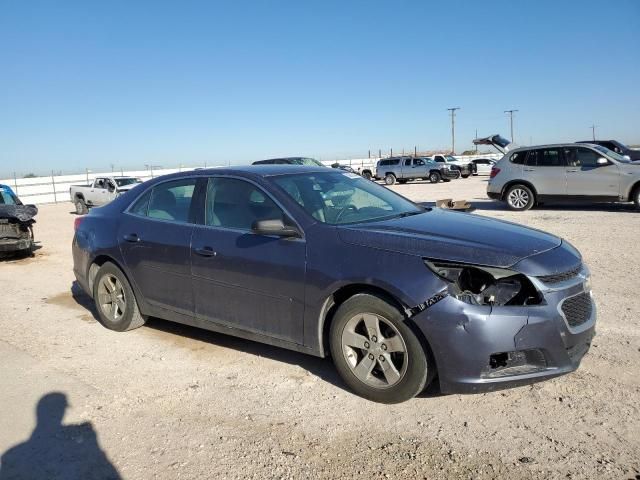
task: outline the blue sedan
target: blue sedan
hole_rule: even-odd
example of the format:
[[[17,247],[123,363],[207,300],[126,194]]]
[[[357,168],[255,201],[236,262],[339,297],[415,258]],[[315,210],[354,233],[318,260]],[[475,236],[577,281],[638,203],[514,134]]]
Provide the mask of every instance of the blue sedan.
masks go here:
[[[393,403],[411,399],[436,378],[442,392],[477,392],[527,384],[576,370],[594,335],[596,313],[590,290],[589,272],[578,251],[560,238],[521,226],[479,216],[422,207],[358,175],[333,169],[280,165],[190,171],[161,177],[140,185],[108,204],[77,219],[73,246],[74,272],[79,283],[93,299],[102,325],[119,332],[141,327],[149,315],[323,357],[330,356],[345,383],[359,395],[378,402]]]

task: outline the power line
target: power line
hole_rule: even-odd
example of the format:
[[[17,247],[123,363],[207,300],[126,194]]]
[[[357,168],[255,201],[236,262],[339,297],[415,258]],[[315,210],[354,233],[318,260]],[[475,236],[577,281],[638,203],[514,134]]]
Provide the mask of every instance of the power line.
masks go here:
[[[514,109],[510,109],[512,110],[506,110],[503,112],[509,114],[510,120],[511,143],[515,143],[514,137],[513,120],[513,114],[514,112],[518,112],[520,110]]]
[[[454,155],[455,153],[455,111],[460,109],[460,107],[451,107],[453,108],[448,108],[446,109],[450,112],[451,118],[451,129],[452,143],[451,154]]]

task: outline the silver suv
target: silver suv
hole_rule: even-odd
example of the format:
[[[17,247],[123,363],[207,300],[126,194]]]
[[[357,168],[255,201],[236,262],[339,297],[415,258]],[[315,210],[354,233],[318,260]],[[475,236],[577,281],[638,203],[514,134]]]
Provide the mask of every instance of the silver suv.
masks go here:
[[[509,152],[493,167],[487,188],[487,195],[493,199],[505,201],[511,210],[527,210],[538,204],[549,201],[600,201],[623,202],[632,201],[640,209],[640,166],[632,163],[624,157],[604,147],[597,145],[556,144],[543,146],[517,148]]]

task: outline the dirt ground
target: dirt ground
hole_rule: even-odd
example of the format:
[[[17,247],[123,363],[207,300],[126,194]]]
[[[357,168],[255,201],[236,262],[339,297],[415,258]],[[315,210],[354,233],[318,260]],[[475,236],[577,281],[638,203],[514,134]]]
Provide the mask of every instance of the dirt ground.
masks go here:
[[[0,329],[0,452],[4,457],[0,478],[5,478],[10,464],[29,472],[35,455],[51,454],[59,461],[61,470],[49,471],[46,478],[73,478],[73,465],[92,465],[80,478],[105,478],[116,473],[123,478],[350,478],[593,478],[640,479],[640,320],[637,294],[640,277],[640,257],[637,246],[640,214],[625,205],[580,207],[551,206],[522,213],[511,213],[484,196],[486,178],[473,178],[442,184],[414,183],[392,187],[417,201],[433,201],[439,198],[468,199],[478,207],[475,213],[513,221],[559,234],[577,247],[591,268],[599,315],[595,343],[576,373],[543,383],[490,394],[441,396],[431,393],[399,405],[380,405],[363,400],[346,390],[329,361],[154,319],[144,327],[124,334],[105,330],[94,319],[85,297],[72,294],[72,261],[70,251],[75,216],[71,204],[41,205],[35,232],[41,248],[30,258],[0,261]],[[40,401],[38,428],[32,436]]]

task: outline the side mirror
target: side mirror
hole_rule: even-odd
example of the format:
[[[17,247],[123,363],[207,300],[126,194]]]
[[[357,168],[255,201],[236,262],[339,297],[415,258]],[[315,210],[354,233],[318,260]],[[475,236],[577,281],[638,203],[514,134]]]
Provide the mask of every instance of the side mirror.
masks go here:
[[[296,227],[285,225],[281,219],[270,219],[268,220],[261,220],[255,221],[252,225],[252,231],[254,234],[270,236],[289,237],[301,237],[300,233]]]
[[[601,157],[597,159],[597,164],[600,165],[608,165],[609,163],[609,161],[605,158]]]
[[[631,159],[632,158],[628,155],[623,155],[623,159],[624,157],[625,159],[630,161]]]

